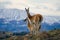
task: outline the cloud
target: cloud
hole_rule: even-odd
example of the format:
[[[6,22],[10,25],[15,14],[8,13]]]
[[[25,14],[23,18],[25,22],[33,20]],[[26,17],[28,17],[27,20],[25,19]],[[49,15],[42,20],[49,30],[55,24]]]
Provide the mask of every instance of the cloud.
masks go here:
[[[1,3],[0,8],[2,7],[3,8],[15,8],[24,10],[25,7],[30,7],[30,12],[32,12],[36,14],[37,13],[39,13],[43,15],[53,15],[57,16],[55,15],[60,16],[60,0],[0,0],[0,5]],[[58,14],[57,15],[57,13],[58,13]]]
[[[43,15],[51,15],[58,16],[59,15],[60,16],[59,12],[60,13],[59,9],[60,11],[60,0],[31,0],[30,3],[31,5],[32,3],[34,7],[31,7],[31,11],[35,13],[39,13]]]
[[[6,6],[12,4],[9,2],[0,2],[0,8],[3,8],[8,7]]]

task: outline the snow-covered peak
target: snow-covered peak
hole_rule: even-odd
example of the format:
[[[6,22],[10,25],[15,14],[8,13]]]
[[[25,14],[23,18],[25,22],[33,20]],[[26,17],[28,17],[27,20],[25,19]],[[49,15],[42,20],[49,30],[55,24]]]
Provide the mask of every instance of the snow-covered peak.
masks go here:
[[[6,23],[13,20],[19,21],[24,19],[28,16],[27,15],[25,10],[13,9],[0,9],[0,18],[4,18],[5,19],[5,23]],[[43,16],[43,24],[45,22],[49,24],[52,24],[56,22],[60,23],[60,16]],[[31,15],[33,15],[32,12]]]
[[[60,16],[43,16],[43,24],[45,22],[51,25],[52,24],[56,22],[60,23]]]
[[[20,20],[21,19],[26,18],[26,12],[22,10],[16,9],[0,9],[0,18],[4,18],[8,20],[8,21],[11,20]]]

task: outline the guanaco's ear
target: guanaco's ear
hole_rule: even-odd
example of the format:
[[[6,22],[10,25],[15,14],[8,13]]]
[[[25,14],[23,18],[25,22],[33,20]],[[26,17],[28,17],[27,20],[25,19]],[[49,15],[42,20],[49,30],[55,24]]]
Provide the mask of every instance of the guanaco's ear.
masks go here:
[[[26,11],[26,8],[25,9]]]
[[[28,9],[29,11],[29,6]]]
[[[28,7],[28,9],[29,9],[29,8]]]

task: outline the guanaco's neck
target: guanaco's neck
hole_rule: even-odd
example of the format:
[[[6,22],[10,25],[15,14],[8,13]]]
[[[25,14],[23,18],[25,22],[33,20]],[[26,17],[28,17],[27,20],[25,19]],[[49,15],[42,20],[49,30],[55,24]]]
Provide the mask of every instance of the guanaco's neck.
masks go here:
[[[29,12],[27,12],[27,15],[30,19],[31,16]]]

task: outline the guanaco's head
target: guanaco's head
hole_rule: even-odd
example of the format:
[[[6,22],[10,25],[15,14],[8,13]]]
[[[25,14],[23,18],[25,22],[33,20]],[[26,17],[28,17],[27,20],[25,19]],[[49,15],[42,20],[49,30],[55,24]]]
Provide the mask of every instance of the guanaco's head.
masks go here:
[[[25,7],[26,12],[29,13],[29,7],[27,10]]]

